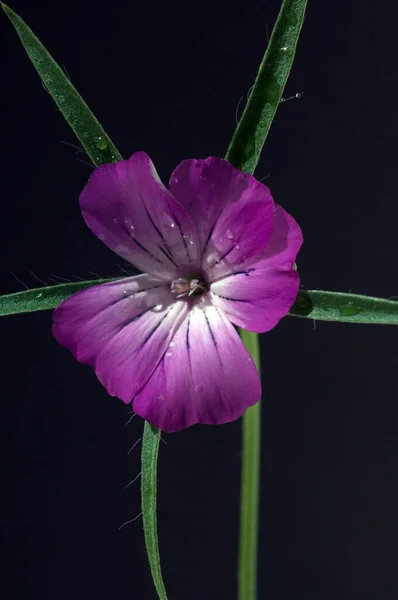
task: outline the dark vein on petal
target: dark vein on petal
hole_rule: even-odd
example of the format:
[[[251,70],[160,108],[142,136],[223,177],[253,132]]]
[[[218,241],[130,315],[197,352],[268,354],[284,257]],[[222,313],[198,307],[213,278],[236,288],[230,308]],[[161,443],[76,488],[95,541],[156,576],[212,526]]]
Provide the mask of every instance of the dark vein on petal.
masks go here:
[[[176,222],[179,229],[180,234],[183,241],[183,242],[188,260],[191,262],[191,259],[189,253],[188,248],[184,234],[183,234],[181,226],[177,218],[174,215],[175,222]]]
[[[191,373],[192,375],[192,369],[190,351],[190,345],[189,338],[190,324],[191,314],[189,314],[187,327],[186,338],[186,346],[188,355],[188,359]]]
[[[127,227],[122,223],[121,224],[122,227],[129,237],[131,239],[138,245],[138,247],[156,261],[163,265],[164,267],[164,263],[154,255],[146,248],[132,235],[131,234]]]
[[[140,318],[145,314],[151,310],[154,309],[156,305],[152,305],[131,319],[130,319],[123,324],[120,328],[120,331],[130,324],[131,323],[136,321]]]
[[[203,248],[202,255],[203,255],[206,249],[212,235],[216,225],[216,223],[214,223],[210,230],[210,231],[206,240],[205,244]]]
[[[130,236],[133,241],[146,253],[152,258],[161,264],[164,265],[164,263],[154,255],[145,248],[137,239],[132,236]]]
[[[236,302],[252,302],[249,300],[245,300],[228,297],[222,295],[216,292],[212,291],[212,293],[221,298],[229,301]]]
[[[242,271],[231,273],[228,275],[235,275],[244,274],[245,276],[249,276],[249,273],[254,271],[257,269],[253,268],[249,268]]]
[[[221,263],[231,252],[235,247],[235,243],[227,252],[212,265],[208,268],[212,269],[217,265]]]
[[[235,275],[240,275],[242,274],[248,277],[250,272],[252,272],[256,270],[255,268],[250,268],[237,272],[228,273],[219,278],[216,278],[215,281],[222,281],[222,280]]]
[[[159,250],[165,255],[168,260],[172,262],[175,266],[176,267],[178,268],[178,266],[171,256],[169,256],[165,249],[159,246]]]
[[[152,225],[162,240],[164,244],[167,251],[167,255],[170,260],[172,260],[171,258],[172,256],[172,252],[165,239],[162,233],[156,225],[151,216],[146,206],[144,205],[148,217]],[[164,252],[165,252],[161,247],[160,249]],[[173,260],[173,264],[175,264]]]
[[[166,318],[172,309],[174,307],[172,306],[166,313],[159,322],[144,340],[143,345],[148,341],[160,326]]]
[[[235,247],[235,244],[234,244],[215,264],[218,264],[224,260],[231,252]]]
[[[205,311],[204,310],[204,314],[207,325],[212,339],[215,347],[217,351],[217,343],[213,332],[207,315]]]

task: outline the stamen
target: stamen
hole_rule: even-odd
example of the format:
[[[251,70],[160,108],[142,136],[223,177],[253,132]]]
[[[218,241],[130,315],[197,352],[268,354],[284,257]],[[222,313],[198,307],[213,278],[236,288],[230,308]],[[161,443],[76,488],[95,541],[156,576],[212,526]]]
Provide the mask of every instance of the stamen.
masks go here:
[[[190,282],[183,278],[179,278],[175,280],[174,280],[171,285],[171,292],[177,294],[179,298],[182,295],[186,295],[190,290]]]
[[[201,291],[199,290],[206,291],[206,287],[204,283],[202,283],[197,279],[192,279],[189,285],[190,287],[189,296],[193,295],[195,292],[197,293]]]
[[[177,295],[177,299],[185,296],[200,295],[208,290],[206,283],[202,280],[195,276],[191,279],[179,278],[175,280],[171,283],[171,292]]]

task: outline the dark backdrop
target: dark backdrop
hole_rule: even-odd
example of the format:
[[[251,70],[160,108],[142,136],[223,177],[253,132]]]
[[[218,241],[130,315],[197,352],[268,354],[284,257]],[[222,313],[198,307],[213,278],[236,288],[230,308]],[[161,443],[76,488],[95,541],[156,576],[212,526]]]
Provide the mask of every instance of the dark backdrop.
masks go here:
[[[334,324],[287,318],[275,330],[261,338],[263,358],[263,423],[259,576],[259,597],[275,600],[397,599],[398,592],[398,486],[397,331],[392,327]],[[1,428],[3,448],[2,475],[3,597],[8,600],[107,600],[156,599],[145,556],[141,519],[118,531],[119,525],[140,513],[139,480],[123,492],[122,488],[140,472],[140,444],[126,454],[141,435],[143,422],[137,417],[127,425],[126,405],[106,394],[89,367],[80,364],[52,338],[50,312],[2,318]],[[396,224],[398,216],[397,169],[396,8],[393,2],[310,0],[297,58],[285,95],[305,94],[281,105],[257,171],[258,178],[266,177],[275,199],[294,215],[304,230],[305,243],[298,260],[303,287],[356,292],[388,297],[398,294]],[[279,1],[230,0],[153,2],[72,0],[66,3],[14,0],[12,7],[23,16],[67,72],[125,157],[142,148],[150,154],[164,180],[183,158],[224,154],[233,131],[239,102],[251,86],[279,7]],[[79,214],[78,197],[92,169],[71,145],[77,142],[43,87],[5,16],[0,14],[1,76],[1,288],[6,293],[53,282],[54,276],[71,279],[118,275],[120,261],[89,232]],[[241,422],[218,427],[198,426],[166,437],[160,453],[159,498],[159,532],[164,576],[171,600],[230,600],[235,594]]]

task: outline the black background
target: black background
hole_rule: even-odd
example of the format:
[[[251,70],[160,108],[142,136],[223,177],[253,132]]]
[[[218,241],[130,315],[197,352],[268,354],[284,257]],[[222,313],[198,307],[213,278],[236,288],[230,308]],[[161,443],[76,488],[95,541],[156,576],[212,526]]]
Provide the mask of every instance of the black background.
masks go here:
[[[392,327],[335,324],[288,318],[263,338],[263,423],[259,576],[259,598],[276,600],[395,599],[398,594],[398,486],[397,331]],[[127,456],[128,449],[141,437],[142,421],[137,417],[127,425],[126,405],[106,395],[90,368],[77,363],[52,337],[50,312],[2,318],[1,428],[3,448],[2,475],[3,597],[7,599],[106,600],[156,599],[144,550],[141,518],[119,531],[119,525],[140,513],[139,479],[124,491],[122,487],[140,472],[140,444]],[[398,93],[397,89],[396,6],[394,2],[310,0],[298,53],[285,97],[304,91],[303,97],[281,104],[256,174],[270,186],[275,199],[294,215],[304,231],[305,242],[298,261],[303,287],[348,291],[388,297],[398,294],[396,221],[398,217],[397,168]],[[279,1],[226,0],[153,2],[74,0],[61,4],[39,0],[14,0],[12,7],[21,14],[66,71],[125,157],[142,148],[149,153],[164,181],[182,158],[224,154],[233,131],[238,103],[251,86],[279,7]],[[1,285],[3,294],[29,287],[54,283],[53,276],[71,279],[119,275],[118,259],[88,231],[79,212],[78,197],[92,169],[71,146],[76,140],[43,87],[5,16],[0,14],[1,121]],[[219,600],[235,598],[239,507],[240,422],[218,427],[198,426],[163,438],[159,467],[159,532],[164,576],[170,600]]]

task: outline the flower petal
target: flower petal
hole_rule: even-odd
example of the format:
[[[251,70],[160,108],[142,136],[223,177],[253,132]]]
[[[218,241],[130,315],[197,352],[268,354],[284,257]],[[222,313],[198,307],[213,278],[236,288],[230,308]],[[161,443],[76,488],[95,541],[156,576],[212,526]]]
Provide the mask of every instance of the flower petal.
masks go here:
[[[136,412],[155,426],[168,432],[173,432],[197,423],[218,424],[233,421],[242,415],[245,410],[260,399],[261,386],[255,365],[234,328],[225,316],[213,306],[208,306],[203,309],[196,305],[192,310],[176,332],[166,353],[147,383],[134,399],[133,408]]]
[[[209,238],[202,260],[202,267],[205,272],[209,281],[238,269],[243,269],[261,256],[265,249],[271,235],[274,207],[274,203],[267,187],[262,186],[257,192],[225,208],[218,220]]]
[[[302,242],[302,233],[295,220],[277,205],[273,220],[273,230],[268,244],[260,260],[252,264],[246,269],[237,271],[226,277],[216,280],[211,284],[210,289],[212,302],[226,313],[232,322],[245,329],[260,333],[272,329],[282,317],[286,315],[294,302],[297,295],[299,283],[299,276],[293,267],[296,256]]]
[[[114,164],[105,164],[95,170],[80,197],[82,214],[89,228],[111,249],[141,270],[168,281],[177,276],[177,265],[188,263],[196,269],[199,265],[199,251],[195,224],[187,210],[179,204],[161,182],[149,157],[143,152],[137,152],[128,160],[123,160]]]
[[[275,210],[273,215],[272,230],[272,234],[262,255],[261,259],[265,261],[268,267],[274,266],[278,267],[283,266],[287,268],[292,268],[294,264],[297,255],[303,242],[303,237],[301,229],[293,217],[286,212],[280,205],[275,204]]]
[[[203,268],[208,268],[229,251],[230,255],[224,259],[224,262],[245,264],[246,256],[262,251],[268,238],[273,206],[272,198],[268,188],[259,182],[254,177],[235,168],[228,161],[215,157],[199,160],[185,160],[176,168],[171,177],[169,187],[176,199],[190,211],[196,221],[201,246],[206,252]],[[251,228],[244,240],[242,234],[252,219],[256,219],[256,233],[253,237]],[[257,239],[258,247],[254,248],[249,244],[249,239]],[[219,266],[220,274],[225,272],[224,266]],[[229,230],[234,235],[228,239]]]
[[[78,361],[91,365],[94,368],[99,379],[111,395],[114,395],[129,403],[135,394],[147,381],[167,348],[175,329],[187,311],[187,302],[176,301],[162,281],[148,275],[144,274],[114,282],[92,287],[69,298],[56,309],[54,316],[53,332],[58,341],[72,351]]]

